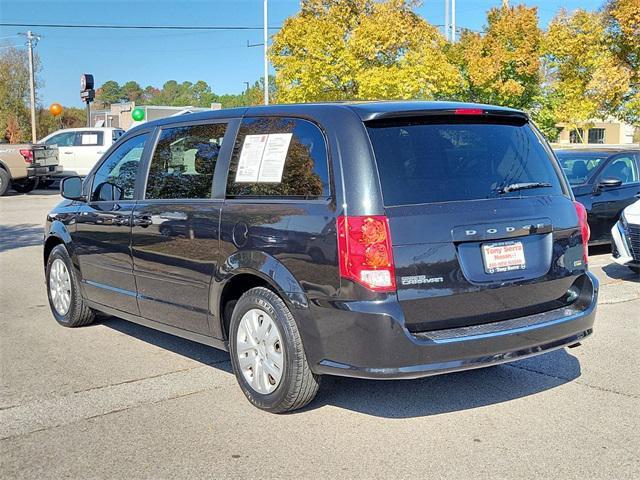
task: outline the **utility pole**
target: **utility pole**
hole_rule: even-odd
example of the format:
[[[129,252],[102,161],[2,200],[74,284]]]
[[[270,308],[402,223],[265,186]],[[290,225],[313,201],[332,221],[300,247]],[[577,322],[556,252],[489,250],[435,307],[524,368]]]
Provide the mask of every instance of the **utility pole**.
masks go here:
[[[29,71],[31,112],[32,143],[37,143],[36,121],[35,90],[35,78],[34,67],[33,48],[41,37],[28,30],[26,34],[28,49]]]
[[[268,69],[268,4],[268,0],[263,0],[263,12],[264,16],[263,21],[263,33],[264,55],[264,104],[267,105],[269,104],[269,92]]]

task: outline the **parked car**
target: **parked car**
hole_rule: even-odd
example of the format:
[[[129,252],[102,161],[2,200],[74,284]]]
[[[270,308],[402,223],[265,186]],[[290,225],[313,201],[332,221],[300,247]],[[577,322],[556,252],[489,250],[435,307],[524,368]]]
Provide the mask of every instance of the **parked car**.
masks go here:
[[[428,102],[287,105],[223,110],[157,120],[129,130],[107,153],[82,182],[77,176],[62,180],[63,201],[47,216],[44,254],[49,300],[53,316],[62,326],[75,327],[91,323],[97,310],[231,352],[231,363],[242,391],[253,405],[275,413],[301,408],[315,397],[323,374],[380,379],[413,378],[499,364],[573,345],[593,333],[598,283],[587,267],[588,227],[584,207],[575,201],[552,151],[524,113],[513,109],[471,104]]]
[[[0,196],[4,195],[10,187],[19,193],[28,193],[37,187],[40,180],[44,180],[59,172],[58,152],[57,148],[38,144],[12,144],[2,143],[0,147]]]
[[[628,267],[636,273],[640,275],[640,200],[637,201],[623,210],[619,220],[614,226],[611,231],[612,241],[612,254],[615,261],[620,264]]]
[[[640,193],[640,149],[624,148],[592,148],[584,149],[557,150],[556,154],[571,185],[576,200],[583,204],[587,210],[589,224],[591,231],[590,244],[596,244],[611,243],[610,233],[613,226],[618,220],[623,209],[635,201],[635,196]]]
[[[59,176],[86,176],[100,158],[113,143],[124,133],[123,129],[108,127],[84,127],[58,130],[43,138],[40,143],[48,145],[57,145],[59,149],[59,159],[63,169]]]

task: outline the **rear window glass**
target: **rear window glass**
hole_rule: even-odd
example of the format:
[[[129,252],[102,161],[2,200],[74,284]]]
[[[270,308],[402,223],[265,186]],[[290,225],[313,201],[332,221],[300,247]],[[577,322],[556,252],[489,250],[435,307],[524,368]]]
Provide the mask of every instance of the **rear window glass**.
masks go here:
[[[536,135],[528,124],[498,123],[485,123],[477,119],[439,117],[439,119],[396,121],[392,123],[379,123],[367,125],[376,158],[385,204],[389,206],[483,199],[501,197],[564,194],[559,177],[547,152]],[[542,183],[550,186],[504,191],[505,187],[526,183]]]
[[[596,170],[601,163],[607,158],[607,154],[601,153],[572,153],[555,152],[564,172],[571,185],[578,185],[586,183]]]

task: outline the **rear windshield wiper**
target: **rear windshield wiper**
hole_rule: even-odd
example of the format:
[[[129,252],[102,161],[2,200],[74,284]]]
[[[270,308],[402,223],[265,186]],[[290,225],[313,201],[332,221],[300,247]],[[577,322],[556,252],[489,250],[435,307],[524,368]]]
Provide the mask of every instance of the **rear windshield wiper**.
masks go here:
[[[498,191],[501,193],[507,193],[520,190],[537,188],[541,188],[552,187],[552,184],[547,182],[526,182],[522,183],[516,183],[510,184],[504,187],[501,187]]]

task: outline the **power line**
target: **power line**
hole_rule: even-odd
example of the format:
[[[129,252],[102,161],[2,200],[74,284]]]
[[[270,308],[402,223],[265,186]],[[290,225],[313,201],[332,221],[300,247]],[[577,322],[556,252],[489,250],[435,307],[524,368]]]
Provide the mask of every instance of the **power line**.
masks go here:
[[[76,29],[109,29],[132,30],[200,30],[220,31],[243,30],[263,30],[263,26],[230,25],[216,26],[200,26],[178,25],[110,25],[88,24],[83,25],[75,24],[64,24],[32,23],[13,23],[1,22],[0,26],[5,27],[24,27],[47,28]],[[280,26],[269,26],[268,30],[279,30]]]

